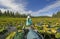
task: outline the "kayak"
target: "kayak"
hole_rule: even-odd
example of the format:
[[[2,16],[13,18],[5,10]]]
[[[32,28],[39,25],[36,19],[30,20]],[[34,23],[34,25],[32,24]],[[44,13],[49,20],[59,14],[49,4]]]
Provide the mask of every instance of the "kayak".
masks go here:
[[[27,34],[24,32],[16,32],[15,37],[14,35],[13,39],[43,39],[42,38],[41,34],[40,37],[36,32],[31,29],[30,29]],[[25,36],[25,34],[26,34],[26,35]],[[27,38],[25,38],[25,37],[26,37]]]
[[[38,32],[36,32],[31,29],[29,29],[29,31],[27,35],[27,39],[41,39],[43,38],[36,33]]]

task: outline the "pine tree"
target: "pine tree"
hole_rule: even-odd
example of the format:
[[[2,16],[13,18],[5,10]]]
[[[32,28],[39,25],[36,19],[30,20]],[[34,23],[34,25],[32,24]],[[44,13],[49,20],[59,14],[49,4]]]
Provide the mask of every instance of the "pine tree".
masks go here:
[[[17,12],[14,14],[16,15],[14,16],[19,18],[20,16],[19,12]]]
[[[0,16],[2,16],[2,11],[0,9]]]

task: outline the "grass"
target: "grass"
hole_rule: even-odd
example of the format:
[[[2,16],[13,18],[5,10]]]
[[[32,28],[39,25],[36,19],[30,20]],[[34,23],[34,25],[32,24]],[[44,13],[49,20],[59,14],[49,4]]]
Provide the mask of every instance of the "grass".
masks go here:
[[[26,19],[27,18],[0,18],[0,24],[3,23],[25,23]],[[33,23],[37,23],[43,21],[45,23],[46,23],[50,22],[54,24],[55,23],[60,23],[60,18],[32,18]]]
[[[0,18],[0,32],[2,32],[4,29],[3,27],[7,27],[8,25],[12,25],[12,26],[18,26],[17,29],[19,29],[19,26],[18,25],[22,24],[22,25],[25,25],[25,22],[26,22],[26,18]],[[46,25],[50,23],[51,24],[51,26],[55,27],[57,29],[57,28],[60,28],[60,24],[59,23],[60,23],[60,18],[32,18],[33,24],[37,24],[37,23],[43,22],[43,24],[44,24]],[[39,29],[39,26],[38,29],[39,29],[39,32],[42,32],[42,33],[45,32]],[[58,38],[58,36],[60,36],[60,35],[57,34],[56,36]],[[2,26],[4,26],[2,27]],[[50,32],[49,32],[50,33]]]
[[[2,25],[3,27],[4,25],[4,27],[9,25],[16,26],[20,25],[21,24],[25,25],[26,19],[27,18],[0,18],[0,29]],[[60,18],[32,18],[33,24],[36,24],[42,22],[45,24],[49,24],[50,21],[51,23],[51,25],[55,25],[60,23]]]

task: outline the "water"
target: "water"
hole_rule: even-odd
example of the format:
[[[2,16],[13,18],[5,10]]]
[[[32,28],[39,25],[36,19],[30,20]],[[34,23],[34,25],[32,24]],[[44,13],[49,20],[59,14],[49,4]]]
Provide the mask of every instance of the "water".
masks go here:
[[[0,39],[5,39],[5,37],[6,37],[8,33],[7,30],[4,30],[4,32],[1,32],[0,35]]]
[[[16,31],[16,27],[10,26],[9,26],[6,31],[5,29],[3,33],[0,33],[0,39],[5,39],[8,34],[9,33],[13,31]],[[27,39],[33,39],[31,38],[38,39],[42,39],[42,38],[41,34],[40,36],[35,32],[31,29],[30,29],[27,36]],[[56,30],[58,30],[58,32],[60,32],[60,28]],[[47,39],[46,38],[48,39],[47,36],[43,39]]]
[[[9,26],[7,29],[0,33],[0,39],[5,39],[10,32],[15,31],[16,31],[16,28],[12,26]]]
[[[57,32],[60,32],[60,28],[59,29],[58,27]]]

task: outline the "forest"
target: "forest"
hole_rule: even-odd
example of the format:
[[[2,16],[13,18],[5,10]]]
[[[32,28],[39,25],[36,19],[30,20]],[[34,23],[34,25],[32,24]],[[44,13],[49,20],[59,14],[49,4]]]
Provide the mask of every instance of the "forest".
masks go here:
[[[25,18],[29,15],[32,17],[35,17],[33,16],[32,16],[29,14],[25,15],[27,14],[20,14],[20,12],[16,12],[10,11],[9,10],[2,12],[0,9],[0,17],[10,17],[17,18],[15,17],[20,18]],[[56,12],[58,13],[52,13],[54,14],[50,17],[60,18],[60,11]],[[47,18],[51,16],[36,16],[39,17],[43,18],[46,17]]]

